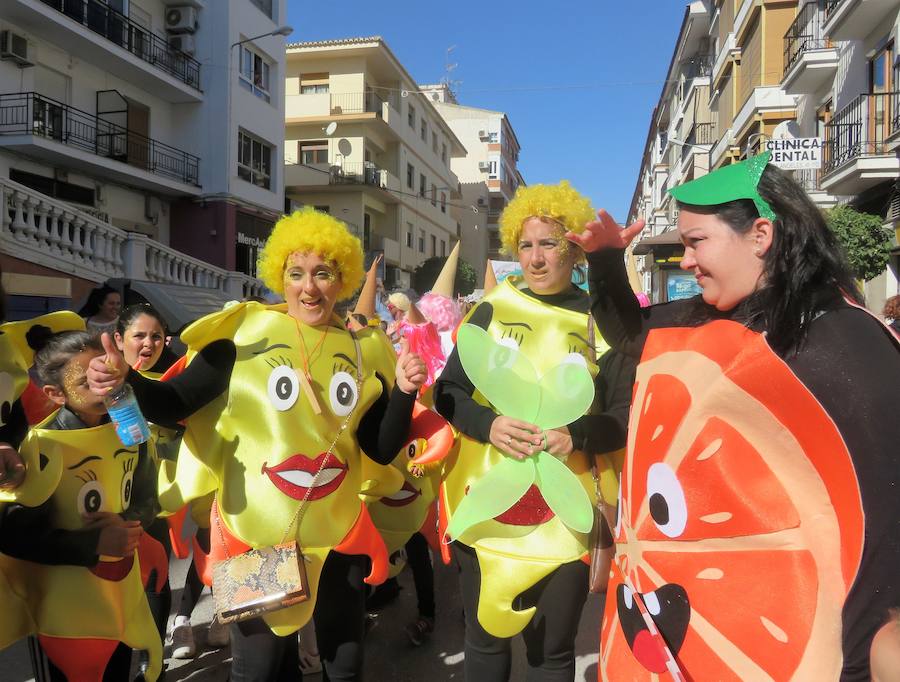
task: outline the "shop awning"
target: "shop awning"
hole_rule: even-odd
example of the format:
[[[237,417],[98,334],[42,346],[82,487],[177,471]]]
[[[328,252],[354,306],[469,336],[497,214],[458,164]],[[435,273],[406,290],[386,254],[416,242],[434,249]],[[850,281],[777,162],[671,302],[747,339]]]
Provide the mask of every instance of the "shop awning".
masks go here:
[[[679,232],[675,228],[660,234],[642,239],[633,249],[634,255],[646,255],[652,252],[655,248],[663,246],[674,246],[682,244]]]

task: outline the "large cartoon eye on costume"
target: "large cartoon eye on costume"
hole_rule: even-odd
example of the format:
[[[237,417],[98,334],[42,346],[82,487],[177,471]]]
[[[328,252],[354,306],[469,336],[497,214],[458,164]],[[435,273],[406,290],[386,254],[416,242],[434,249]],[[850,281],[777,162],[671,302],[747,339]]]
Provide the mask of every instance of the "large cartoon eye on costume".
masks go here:
[[[300,389],[299,380],[294,369],[286,365],[279,365],[273,369],[269,376],[267,388],[269,398],[273,406],[280,411],[285,411],[291,408],[298,398]]]
[[[513,364],[520,344],[512,337],[504,337],[497,342],[497,344],[490,349],[487,364],[489,370],[501,368],[510,368]]]
[[[104,495],[102,487],[99,481],[95,480],[89,480],[79,489],[76,499],[77,512],[79,515],[101,511],[104,506]]]
[[[126,471],[123,477],[121,486],[122,496],[122,502],[123,510],[127,510],[130,506],[130,502],[132,497],[134,471]]]
[[[337,416],[347,416],[355,406],[358,399],[358,388],[354,379],[348,372],[340,371],[333,375],[329,388],[329,397],[332,409]]]
[[[672,538],[677,538],[683,533],[687,523],[687,506],[683,489],[674,472],[668,465],[661,463],[656,463],[650,466],[647,476],[647,494],[650,513],[657,528],[666,536]]]
[[[415,458],[421,451],[420,445],[423,441],[420,439],[416,439],[409,442],[405,447],[405,451],[408,459],[411,460]]]

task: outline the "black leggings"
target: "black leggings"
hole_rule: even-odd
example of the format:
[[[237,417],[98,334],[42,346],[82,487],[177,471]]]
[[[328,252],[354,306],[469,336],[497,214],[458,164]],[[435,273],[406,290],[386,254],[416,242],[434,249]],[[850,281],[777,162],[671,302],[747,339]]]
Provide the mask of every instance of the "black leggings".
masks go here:
[[[526,679],[530,682],[571,682],[574,676],[575,654],[575,639],[583,607],[587,597],[589,568],[584,562],[576,561],[559,566],[549,575],[521,594],[514,604],[515,609],[538,608],[533,618],[522,632],[526,648],[528,667]],[[481,580],[480,571],[475,550],[459,543],[454,543],[453,548],[460,567],[460,585],[465,614],[465,678],[470,682],[505,682],[509,679],[511,667],[511,638],[498,638],[486,632],[477,621],[478,599]]]
[[[412,535],[406,544],[407,561],[412,573],[417,596],[419,616],[431,619],[435,618],[434,576],[428,544],[424,536],[417,532]]]
[[[365,599],[363,579],[368,572],[368,557],[331,552],[325,560],[319,584],[314,619],[319,652],[323,665],[322,679],[326,681],[362,680]],[[296,633],[283,637],[275,636],[262,619],[258,618],[230,626],[232,659],[231,682],[279,682],[299,679],[298,640]]]

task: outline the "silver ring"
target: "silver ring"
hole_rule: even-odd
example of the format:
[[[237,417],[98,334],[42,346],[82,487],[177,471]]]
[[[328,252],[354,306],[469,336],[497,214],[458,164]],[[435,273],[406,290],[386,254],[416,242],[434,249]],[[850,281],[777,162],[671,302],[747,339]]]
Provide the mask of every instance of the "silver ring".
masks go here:
[[[507,446],[511,445],[512,440],[512,436],[508,436],[506,442],[506,444]]]

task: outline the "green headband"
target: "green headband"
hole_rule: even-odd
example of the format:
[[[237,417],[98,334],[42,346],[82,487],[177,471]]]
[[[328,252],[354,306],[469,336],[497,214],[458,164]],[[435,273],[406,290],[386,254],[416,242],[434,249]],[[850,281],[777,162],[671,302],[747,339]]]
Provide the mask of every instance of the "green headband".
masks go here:
[[[697,179],[667,190],[679,202],[692,205],[703,206],[717,205],[741,199],[749,199],[753,201],[760,216],[772,221],[776,220],[776,215],[772,208],[758,193],[757,186],[763,172],[771,157],[771,152],[766,152],[740,162],[723,167]]]

